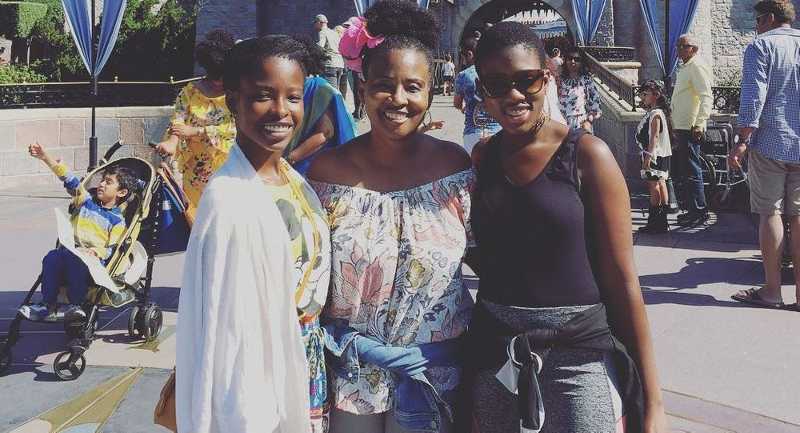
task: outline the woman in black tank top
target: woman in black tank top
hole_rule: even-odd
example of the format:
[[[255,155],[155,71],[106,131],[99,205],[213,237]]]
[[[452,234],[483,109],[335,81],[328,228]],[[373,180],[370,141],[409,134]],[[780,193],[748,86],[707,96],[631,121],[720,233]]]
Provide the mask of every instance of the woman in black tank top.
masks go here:
[[[628,432],[667,433],[667,429],[646,314],[633,258],[629,197],[620,169],[605,143],[591,135],[550,120],[545,108],[547,82],[553,78],[546,69],[541,41],[523,24],[503,22],[488,30],[478,42],[476,64],[485,108],[504,128],[477,151],[478,185],[473,199],[472,224],[478,246],[477,259],[471,261],[480,278],[478,300],[470,327],[471,361],[469,366],[472,418],[481,433],[519,432],[521,427],[544,432],[616,432],[623,424]],[[508,374],[514,364],[520,372],[519,377]],[[615,336],[631,351],[629,355]],[[509,390],[519,386],[516,395]]]

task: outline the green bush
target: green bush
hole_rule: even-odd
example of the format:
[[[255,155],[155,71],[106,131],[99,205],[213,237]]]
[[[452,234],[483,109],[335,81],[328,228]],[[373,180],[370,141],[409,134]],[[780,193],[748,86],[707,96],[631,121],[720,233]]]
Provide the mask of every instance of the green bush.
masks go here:
[[[88,75],[76,48],[72,36],[65,31],[65,19],[61,0],[31,0],[47,5],[47,15],[35,24],[31,34],[32,39],[43,47],[43,57],[38,64],[37,72],[47,76],[49,81],[63,81],[84,80],[88,79]]]
[[[0,34],[4,34],[7,38],[28,38],[31,34],[31,32],[37,22],[47,15],[48,7],[46,4],[30,2],[4,2],[0,1]]]
[[[47,77],[38,73],[31,67],[23,65],[8,65],[4,66],[0,66],[0,84],[19,83],[38,83],[47,81]]]

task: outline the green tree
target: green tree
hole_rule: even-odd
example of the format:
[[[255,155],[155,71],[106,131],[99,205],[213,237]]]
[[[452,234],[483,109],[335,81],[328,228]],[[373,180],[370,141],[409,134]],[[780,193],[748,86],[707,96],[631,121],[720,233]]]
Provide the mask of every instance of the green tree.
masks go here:
[[[125,81],[166,81],[171,75],[177,79],[187,77],[192,73],[196,9],[184,9],[179,0],[168,0],[159,8],[159,0],[128,0],[115,47],[101,75],[101,80],[111,80],[116,76]],[[72,36],[65,30],[63,7],[60,0],[31,0],[49,5],[47,15],[34,26],[32,37],[44,45],[45,55],[36,70],[45,75],[52,81],[88,80],[89,76],[75,46]]]
[[[31,0],[36,2],[48,4],[46,16],[35,24],[31,34],[32,39],[43,46],[43,57],[36,68],[38,72],[48,77],[49,81],[61,81],[84,80],[88,79],[88,75],[72,38],[65,29],[64,13],[61,0]]]
[[[109,79],[117,75],[120,80],[131,81],[138,80],[167,81],[171,75],[177,79],[188,77],[192,73],[196,10],[187,11],[177,0],[168,0],[156,11],[159,0],[129,0],[122,22],[115,51],[106,66],[102,76]]]

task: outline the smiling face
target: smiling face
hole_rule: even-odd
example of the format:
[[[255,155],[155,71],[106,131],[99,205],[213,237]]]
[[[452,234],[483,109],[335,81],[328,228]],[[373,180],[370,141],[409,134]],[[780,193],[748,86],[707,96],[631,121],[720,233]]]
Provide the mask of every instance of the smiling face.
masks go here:
[[[502,50],[480,61],[480,79],[488,82],[502,80],[519,82],[525,80],[530,80],[537,77],[542,81],[535,82],[524,91],[518,89],[527,87],[518,84],[503,94],[485,95],[484,102],[487,112],[501,124],[505,133],[512,135],[522,135],[532,132],[533,126],[540,117],[545,103],[547,90],[547,82],[550,77],[546,70],[544,61],[536,50],[527,48],[522,45],[516,45]]]
[[[415,49],[392,49],[383,56],[371,60],[366,84],[363,89],[366,112],[371,124],[373,134],[395,140],[402,139],[415,133],[429,107],[431,73],[425,54]]]
[[[244,148],[250,151],[283,152],[295,132],[299,131],[303,117],[303,96],[304,72],[297,62],[280,57],[269,57],[262,62],[259,70],[251,76],[242,76],[238,90],[227,92],[227,102],[235,116],[238,142]]]

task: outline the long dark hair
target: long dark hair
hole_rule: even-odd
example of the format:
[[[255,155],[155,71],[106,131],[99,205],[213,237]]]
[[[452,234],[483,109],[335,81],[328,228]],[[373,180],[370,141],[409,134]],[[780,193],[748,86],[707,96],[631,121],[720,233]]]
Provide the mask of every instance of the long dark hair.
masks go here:
[[[657,94],[656,102],[654,106],[650,108],[651,112],[654,109],[659,109],[663,111],[667,122],[667,132],[672,139],[674,130],[672,122],[670,103],[663,86],[659,81],[653,80],[648,80],[640,85],[639,90],[640,93],[644,91],[650,91]]]

